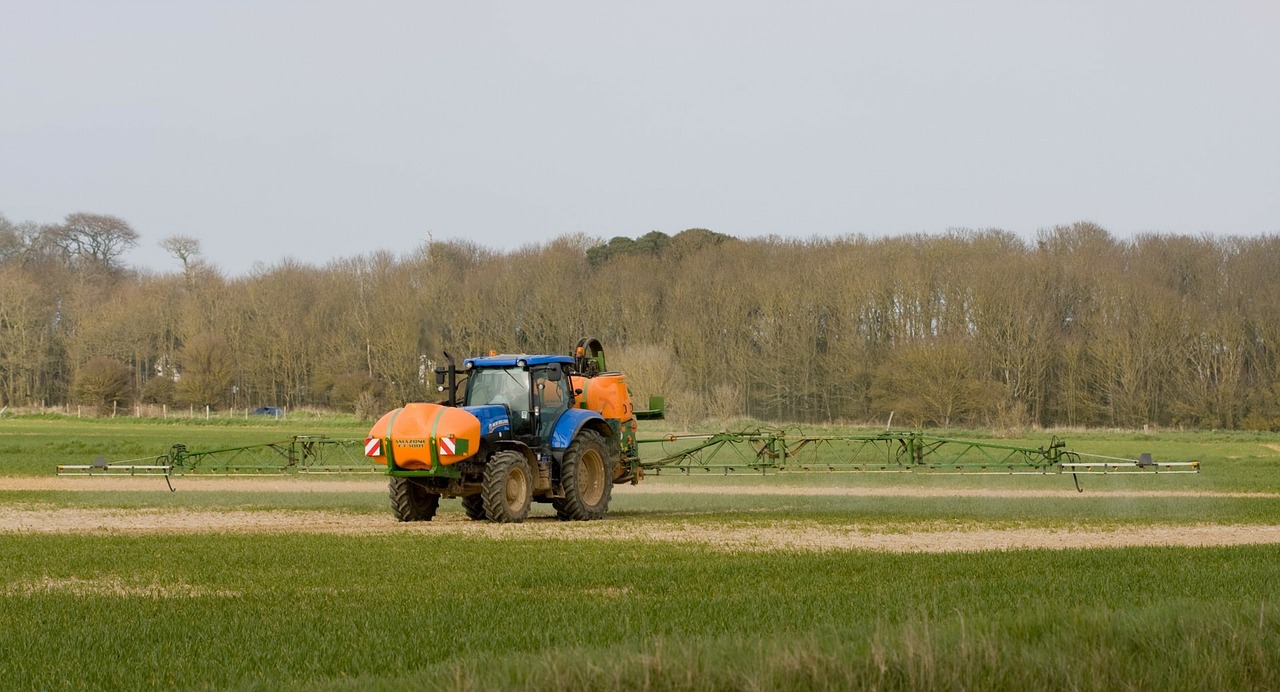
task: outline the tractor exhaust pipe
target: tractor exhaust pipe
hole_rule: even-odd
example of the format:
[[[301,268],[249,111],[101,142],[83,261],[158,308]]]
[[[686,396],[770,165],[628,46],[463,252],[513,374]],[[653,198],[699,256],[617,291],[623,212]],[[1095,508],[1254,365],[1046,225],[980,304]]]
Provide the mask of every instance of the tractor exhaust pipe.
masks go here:
[[[448,386],[449,390],[448,403],[449,406],[457,406],[457,401],[456,364],[454,359],[446,350],[444,354],[448,363]]]
[[[455,359],[446,351],[443,352],[448,364],[448,368],[435,368],[437,384],[441,390],[446,392],[446,398],[443,405],[454,407],[458,405],[457,398],[457,383],[456,378],[457,372]],[[447,387],[446,384],[446,375],[447,377]]]

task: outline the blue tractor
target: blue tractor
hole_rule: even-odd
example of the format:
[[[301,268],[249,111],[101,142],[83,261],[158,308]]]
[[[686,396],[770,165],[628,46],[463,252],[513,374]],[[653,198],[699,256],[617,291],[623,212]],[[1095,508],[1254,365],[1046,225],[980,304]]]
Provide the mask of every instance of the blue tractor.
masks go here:
[[[605,517],[615,482],[635,482],[640,473],[635,434],[635,415],[622,373],[604,372],[604,353],[597,339],[583,339],[572,356],[512,354],[467,358],[459,370],[446,352],[448,366],[436,369],[437,381],[446,397],[441,403],[411,403],[385,414],[370,430],[365,454],[388,466],[392,511],[400,521],[432,520],[442,498],[460,498],[466,513],[471,519],[509,523],[525,521],[533,501],[550,503],[561,520],[590,520]]]

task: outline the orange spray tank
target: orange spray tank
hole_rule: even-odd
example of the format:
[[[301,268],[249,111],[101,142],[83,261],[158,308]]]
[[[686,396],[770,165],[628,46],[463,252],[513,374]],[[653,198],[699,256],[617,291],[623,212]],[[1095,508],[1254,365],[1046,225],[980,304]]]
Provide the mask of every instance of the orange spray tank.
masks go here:
[[[575,375],[571,378],[574,390],[583,392],[577,396],[577,407],[600,412],[606,419],[616,419],[624,423],[632,420],[634,411],[624,374],[614,372],[601,374],[591,378]]]
[[[411,403],[387,413],[370,429],[365,453],[378,463],[387,464],[389,453],[398,468],[413,470],[428,470],[438,464],[448,466],[475,455],[479,449],[481,424],[479,419],[464,409],[429,403]]]

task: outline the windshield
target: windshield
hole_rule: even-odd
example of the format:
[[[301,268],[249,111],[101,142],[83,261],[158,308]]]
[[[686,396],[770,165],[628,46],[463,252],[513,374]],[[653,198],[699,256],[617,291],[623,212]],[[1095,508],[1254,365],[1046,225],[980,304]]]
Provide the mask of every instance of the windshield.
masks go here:
[[[527,411],[530,405],[529,400],[528,375],[522,368],[513,366],[508,368],[485,368],[472,371],[469,378],[466,396],[466,404],[471,406],[493,404],[506,405],[514,411]]]

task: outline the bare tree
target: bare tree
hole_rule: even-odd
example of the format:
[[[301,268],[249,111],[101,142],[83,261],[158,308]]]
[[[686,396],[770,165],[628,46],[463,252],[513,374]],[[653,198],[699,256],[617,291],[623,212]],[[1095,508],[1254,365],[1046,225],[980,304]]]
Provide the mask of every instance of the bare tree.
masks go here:
[[[58,368],[51,360],[54,356],[54,337],[52,328],[56,309],[48,294],[43,290],[34,273],[17,268],[4,268],[0,273],[0,395],[4,405],[25,404],[36,401],[45,394],[44,387],[50,374]]]
[[[99,356],[91,359],[82,367],[77,375],[74,389],[77,397],[80,402],[92,405],[102,410],[109,409],[118,404],[128,405],[132,400],[131,375],[130,368],[117,360],[106,357]]]
[[[158,245],[181,263],[183,268],[183,273],[189,275],[193,269],[193,265],[200,262],[201,247],[199,239],[190,236],[180,235],[172,235],[161,240]]]
[[[63,224],[56,229],[53,241],[75,261],[100,266],[109,270],[120,269],[119,261],[124,252],[136,246],[140,235],[126,222],[115,216],[84,213],[75,213],[67,216]]]
[[[984,417],[990,414],[998,385],[981,377],[972,363],[970,353],[962,343],[952,340],[903,347],[895,351],[892,359],[881,366],[872,389],[879,409],[885,415],[894,411],[916,425],[932,424],[947,427],[960,423],[985,422]]]
[[[220,406],[228,400],[235,375],[235,363],[224,338],[211,332],[194,335],[186,344],[180,354],[181,376],[177,384],[178,401],[195,405]]]
[[[19,255],[23,246],[22,238],[17,227],[0,213],[0,265],[14,257]]]

